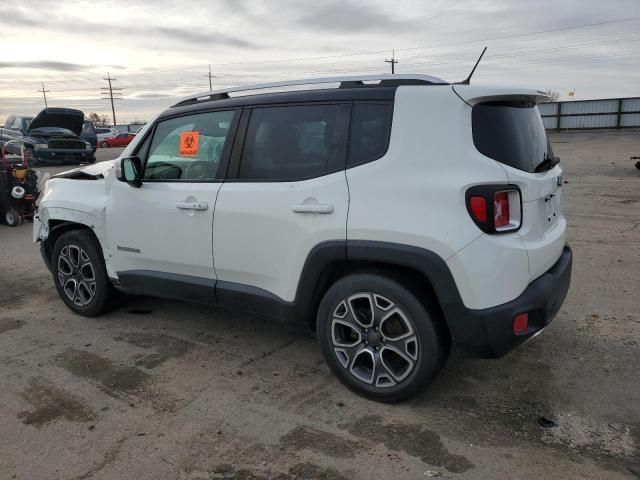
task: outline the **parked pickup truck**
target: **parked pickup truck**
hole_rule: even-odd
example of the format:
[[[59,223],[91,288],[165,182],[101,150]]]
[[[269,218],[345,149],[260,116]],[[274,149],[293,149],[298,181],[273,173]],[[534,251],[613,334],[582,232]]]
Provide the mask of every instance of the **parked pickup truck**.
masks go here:
[[[5,123],[5,127],[0,129],[0,147],[13,140],[18,140],[7,145],[7,152],[25,157],[34,166],[40,164],[83,163],[95,161],[95,149],[92,145],[81,138],[84,120],[83,112],[73,109],[52,107],[44,109],[34,117],[17,115],[10,115]]]

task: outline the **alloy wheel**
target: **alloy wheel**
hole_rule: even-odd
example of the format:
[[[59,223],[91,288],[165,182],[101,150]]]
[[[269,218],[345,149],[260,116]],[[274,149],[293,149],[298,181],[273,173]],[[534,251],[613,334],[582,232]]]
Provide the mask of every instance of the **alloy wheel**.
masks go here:
[[[67,297],[76,305],[82,307],[89,305],[95,297],[97,287],[95,269],[86,251],[77,245],[70,244],[63,247],[60,252],[57,263],[58,279],[61,287]]]
[[[352,376],[365,383],[380,388],[393,387],[408,377],[415,368],[419,354],[419,343],[413,322],[402,308],[383,296],[370,292],[360,292],[346,298],[339,302],[333,313],[331,321],[331,339],[333,350],[339,362]]]

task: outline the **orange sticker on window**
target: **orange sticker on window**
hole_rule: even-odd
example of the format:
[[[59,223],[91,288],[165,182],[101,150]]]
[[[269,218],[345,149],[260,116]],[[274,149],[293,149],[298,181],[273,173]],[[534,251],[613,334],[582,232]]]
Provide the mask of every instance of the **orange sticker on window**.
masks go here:
[[[179,152],[179,156],[197,156],[198,152],[199,140],[199,131],[187,131],[181,133]]]

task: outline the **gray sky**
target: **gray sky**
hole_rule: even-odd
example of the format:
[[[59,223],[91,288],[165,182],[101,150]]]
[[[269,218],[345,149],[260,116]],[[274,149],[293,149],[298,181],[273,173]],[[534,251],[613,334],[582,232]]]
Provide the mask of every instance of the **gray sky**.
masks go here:
[[[183,96],[208,90],[208,63],[213,67],[214,88],[240,84],[320,76],[387,73],[390,66],[383,61],[396,49],[397,73],[429,73],[454,82],[465,77],[485,44],[489,49],[473,80],[479,83],[505,83],[559,91],[566,100],[568,91],[576,90],[576,99],[640,96],[640,0],[409,0],[385,1],[337,0],[311,1],[281,0],[223,0],[179,2],[164,0],[51,1],[45,0],[22,0],[0,3],[0,125],[9,113],[35,113],[44,107],[39,83],[44,81],[50,106],[66,106],[110,114],[110,105],[99,94],[107,72],[118,79],[113,85],[123,88],[123,98],[115,103],[119,123],[147,118]],[[602,23],[630,18],[624,22]]]

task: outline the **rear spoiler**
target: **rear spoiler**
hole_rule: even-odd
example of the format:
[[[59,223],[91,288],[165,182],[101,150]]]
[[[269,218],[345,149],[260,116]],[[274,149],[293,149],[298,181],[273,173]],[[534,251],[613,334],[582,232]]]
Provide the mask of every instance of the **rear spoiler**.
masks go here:
[[[456,84],[451,86],[454,92],[459,98],[470,106],[480,103],[495,101],[528,101],[536,103],[541,103],[549,100],[549,96],[545,92],[537,90],[521,88],[494,86]]]

